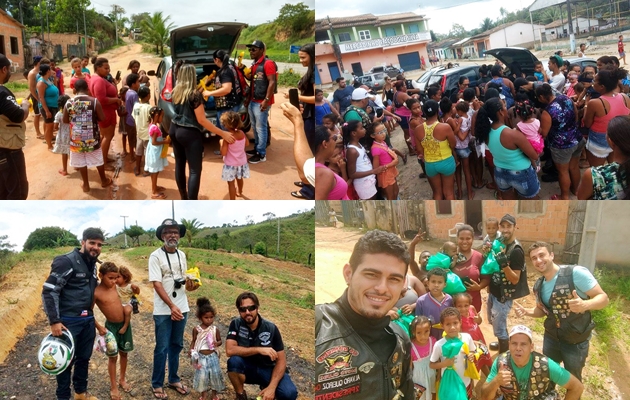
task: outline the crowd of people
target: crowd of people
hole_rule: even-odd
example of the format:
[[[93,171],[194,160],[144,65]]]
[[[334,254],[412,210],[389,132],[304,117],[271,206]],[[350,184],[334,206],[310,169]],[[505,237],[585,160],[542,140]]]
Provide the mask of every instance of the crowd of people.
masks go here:
[[[582,266],[561,266],[556,263],[551,244],[539,241],[525,249],[516,237],[517,219],[508,213],[499,219],[492,217],[485,222],[487,234],[480,249],[473,249],[474,229],[466,224],[458,228],[455,244],[447,241],[436,255],[422,250],[416,262],[416,247],[423,239],[422,231],[407,245],[395,234],[379,230],[369,231],[358,240],[342,273],[348,287],[334,303],[316,305],[316,345],[315,396],[324,399],[345,396],[352,399],[375,399],[394,398],[467,400],[481,397],[473,396],[475,381],[485,375],[485,381],[477,391],[483,399],[492,400],[500,395],[507,399],[527,400],[556,398],[556,384],[566,389],[565,399],[579,399],[584,389],[582,371],[585,365],[593,323],[590,311],[605,308],[609,299],[590,271]],[[527,309],[516,301],[531,294],[527,279],[526,258],[530,260],[539,276],[532,289],[537,305]],[[545,318],[542,351],[534,351],[534,337],[525,317]],[[487,344],[480,327],[485,317],[498,341]],[[486,307],[487,315],[481,315],[484,289],[488,292]],[[490,257],[497,265],[494,270],[486,270],[484,266]],[[518,323],[509,322],[508,315],[513,308]]]
[[[334,180],[339,187],[331,185],[320,191],[316,199],[398,199],[397,164],[407,162],[407,156],[416,156],[421,168],[420,183],[427,179],[435,199],[474,199],[476,189],[492,189],[496,199],[539,199],[540,182],[558,182],[558,192],[550,198],[568,200],[572,194],[579,199],[630,199],[628,175],[630,167],[630,143],[622,133],[630,129],[630,79],[616,56],[602,56],[597,61],[597,67],[571,64],[555,53],[544,67],[542,62],[536,63],[534,75],[526,76],[513,64],[509,71],[499,63],[479,66],[481,78],[473,88],[467,76],[460,77],[457,90],[445,96],[439,84],[430,85],[422,95],[401,73],[395,80],[386,76],[382,95],[358,84],[351,86],[339,77],[330,103],[318,90],[315,104],[316,124],[331,133],[318,135],[318,141],[335,137],[337,146],[326,158],[321,157],[319,168],[327,168],[337,175]],[[392,148],[390,138],[396,126],[401,127],[408,150]],[[484,166],[488,169],[490,182],[484,178]]]
[[[71,56],[72,73],[69,86],[65,87],[62,71],[49,59],[36,55],[32,69],[26,72],[34,117],[33,121],[37,139],[42,139],[50,151],[61,156],[61,176],[69,176],[68,164],[79,171],[82,179],[81,189],[87,193],[90,189],[86,168],[97,167],[103,188],[112,185],[113,179],[104,171],[114,171],[121,166],[111,150],[117,127],[122,144],[121,160],[132,164],[135,176],[151,176],[151,199],[165,199],[165,187],[158,185],[158,176],[168,164],[169,145],[175,160],[175,180],[181,199],[195,199],[199,197],[204,150],[204,129],[222,138],[221,151],[224,161],[221,179],[227,182],[230,200],[243,195],[243,178],[249,178],[249,165],[266,161],[266,149],[270,141],[269,114],[277,89],[277,64],[266,56],[264,42],[257,40],[247,46],[253,62],[248,77],[250,84],[248,88],[238,79],[246,74],[239,72],[225,50],[216,50],[212,56],[217,67],[214,90],[200,90],[195,65],[178,62],[174,67],[173,76],[177,78],[171,95],[176,114],[168,133],[161,124],[164,112],[160,107],[151,107],[150,79],[137,60],[132,60],[128,66],[129,74],[123,78],[119,73],[112,77],[108,59],[101,57],[92,57],[93,71],[88,68],[90,59]],[[0,86],[2,92],[0,137],[0,153],[3,166],[0,182],[0,199],[26,199],[28,195],[28,182],[23,151],[26,139],[24,122],[28,116],[28,99],[18,106],[15,96],[4,86]],[[298,85],[303,130],[310,143],[315,131],[314,44],[306,44],[299,49],[300,63],[308,69]],[[243,106],[247,108],[254,136],[254,149],[247,150],[241,119],[233,117]],[[294,197],[314,199],[314,186],[307,179],[295,182],[302,190],[293,193]],[[0,54],[0,82],[5,83],[11,78],[10,61]],[[206,116],[206,101],[211,95],[217,110],[216,126]]]
[[[72,336],[72,356],[67,361],[64,369],[56,371],[56,398],[60,400],[98,400],[88,390],[89,363],[94,347],[97,331],[107,345],[102,349],[108,357],[108,369],[111,400],[121,400],[123,394],[145,398],[126,378],[128,355],[134,348],[131,320],[140,290],[139,286],[132,283],[132,275],[128,268],[106,261],[97,266],[104,239],[103,232],[98,228],[88,228],[83,233],[80,247],[67,254],[55,257],[42,291],[43,305],[50,324],[51,335],[58,338]],[[155,335],[152,372],[147,380],[152,398],[167,399],[166,387],[181,395],[191,394],[179,375],[180,354],[184,348],[184,333],[189,312],[188,293],[197,290],[200,285],[199,278],[188,273],[186,254],[178,249],[180,238],[186,234],[185,226],[172,219],[165,219],[156,230],[156,237],[164,244],[151,254],[148,260],[149,281],[153,288],[153,316]],[[259,385],[258,399],[296,400],[298,393],[287,371],[287,361],[281,334],[275,324],[261,316],[259,299],[255,293],[246,290],[237,297],[235,303],[239,316],[231,320],[225,339],[225,354],[228,358],[226,374],[233,387],[237,400],[247,400],[244,383]],[[192,339],[187,353],[194,367],[192,387],[205,400],[218,400],[218,393],[225,392],[224,374],[219,363],[223,343],[220,332],[214,322],[217,312],[208,298],[198,296],[196,316],[200,323],[192,329]],[[98,307],[106,319],[103,325],[94,316],[94,304]],[[120,374],[116,372],[120,358]]]

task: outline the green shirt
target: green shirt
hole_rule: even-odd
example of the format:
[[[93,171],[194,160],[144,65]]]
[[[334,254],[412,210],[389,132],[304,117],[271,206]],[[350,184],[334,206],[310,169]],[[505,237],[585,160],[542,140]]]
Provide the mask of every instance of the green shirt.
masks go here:
[[[361,121],[362,121],[362,119],[358,112],[357,112],[353,110],[349,110],[344,116],[345,123],[346,122],[354,120]]]
[[[530,358],[526,366],[520,368],[515,365],[514,361],[510,357],[511,366],[519,385],[520,393],[520,400],[527,400],[528,391],[527,390],[527,386],[530,376],[531,367],[532,367],[533,358],[530,354]],[[548,358],[549,373],[551,381],[552,381],[561,386],[566,385],[569,381],[570,377],[570,373],[553,360]],[[498,368],[497,363],[497,359],[495,359],[488,377],[486,381],[488,383],[492,381],[497,374]]]

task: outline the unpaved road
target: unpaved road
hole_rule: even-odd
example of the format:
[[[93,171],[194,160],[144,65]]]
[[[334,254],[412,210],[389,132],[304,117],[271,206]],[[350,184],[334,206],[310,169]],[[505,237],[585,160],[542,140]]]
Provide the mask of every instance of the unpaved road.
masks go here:
[[[88,170],[91,189],[87,194],[82,191],[80,174],[72,168],[68,166],[68,176],[62,176],[57,172],[61,167],[61,156],[47,151],[46,146],[42,140],[36,139],[32,114],[27,118],[27,143],[24,149],[30,190],[28,199],[71,199],[75,200],[94,199],[113,199],[136,200],[151,199],[151,184],[150,177],[135,176],[133,172],[134,165],[126,158],[122,170],[111,187],[101,188],[97,171],[93,168]],[[293,159],[293,125],[282,113],[278,105],[285,101],[284,94],[289,89],[281,87],[275,98],[276,103],[271,110],[272,144],[268,149],[266,162],[250,166],[250,178],[245,180],[244,189],[244,199],[296,199],[289,194],[297,188],[292,183],[299,179]],[[227,184],[220,179],[223,163],[221,156],[215,155],[214,151],[219,149],[218,139],[213,138],[204,144],[205,153],[199,199],[229,199]],[[160,62],[160,57],[142,52],[139,44],[130,43],[100,55],[108,58],[112,74],[120,69],[123,79],[129,73],[126,69],[131,59],[140,61],[142,70],[155,70]],[[174,177],[174,158],[169,156],[169,164],[159,176],[158,184],[166,188],[167,199],[180,199]],[[110,157],[122,152],[121,134],[116,133],[110,152]],[[66,93],[73,95],[69,87],[71,68],[67,61],[58,66],[63,69],[65,75]],[[151,90],[157,88],[157,79],[153,77],[151,81]],[[14,74],[14,80],[26,83],[20,74]],[[17,98],[27,96],[28,91],[15,93]],[[107,172],[108,176],[112,176],[113,172]]]

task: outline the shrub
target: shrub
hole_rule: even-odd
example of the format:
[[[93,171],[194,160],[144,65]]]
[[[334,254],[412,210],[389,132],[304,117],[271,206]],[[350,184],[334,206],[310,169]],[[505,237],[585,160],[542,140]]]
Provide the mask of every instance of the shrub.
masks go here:
[[[266,253],[266,246],[264,242],[257,242],[254,247],[254,253],[256,254],[265,255]]]
[[[80,243],[76,236],[70,232],[60,227],[45,227],[43,228],[39,228],[32,232],[27,239],[24,245],[24,250],[27,251],[39,249],[52,248],[68,246],[79,246]]]
[[[299,80],[303,76],[295,72],[291,69],[286,69],[279,74],[278,81],[278,86],[285,86],[295,88],[297,88]]]

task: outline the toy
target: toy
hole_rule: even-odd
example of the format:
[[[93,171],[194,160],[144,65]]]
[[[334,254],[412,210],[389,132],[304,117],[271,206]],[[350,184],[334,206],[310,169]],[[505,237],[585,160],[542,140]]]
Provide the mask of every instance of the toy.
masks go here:
[[[251,79],[251,69],[243,64],[242,65],[242,61],[244,54],[243,50],[242,52],[239,53],[237,67],[243,71],[243,73],[247,79]]]
[[[199,269],[195,264],[195,266],[186,270],[186,277],[196,283],[200,286],[202,286],[202,283],[200,277],[200,273]]]

